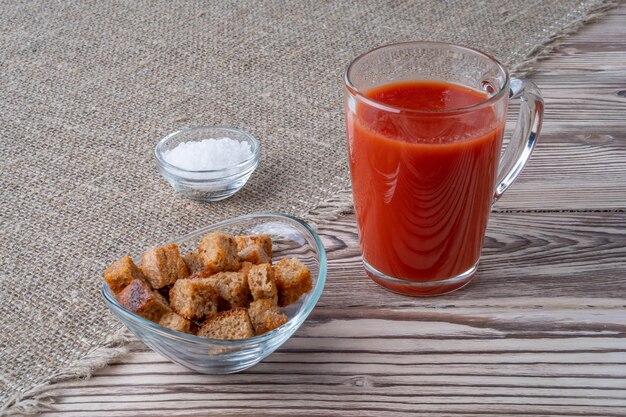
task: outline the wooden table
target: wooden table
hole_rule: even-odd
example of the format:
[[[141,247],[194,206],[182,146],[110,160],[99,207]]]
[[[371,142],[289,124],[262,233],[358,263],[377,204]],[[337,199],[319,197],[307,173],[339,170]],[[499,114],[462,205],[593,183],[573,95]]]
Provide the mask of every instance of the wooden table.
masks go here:
[[[68,383],[54,393],[58,396],[57,410],[44,415],[134,416],[193,415],[317,415],[402,416],[407,414],[448,416],[475,415],[626,416],[626,3],[564,41],[549,60],[540,62],[533,78],[545,94],[547,111],[540,143],[527,169],[495,208],[489,226],[483,260],[474,283],[459,292],[438,298],[416,299],[389,294],[367,279],[361,266],[354,217],[350,214],[320,229],[329,254],[329,277],[323,297],[307,323],[278,351],[248,371],[236,375],[210,376],[195,374],[162,358],[138,342],[132,343],[130,353],[85,381]]]

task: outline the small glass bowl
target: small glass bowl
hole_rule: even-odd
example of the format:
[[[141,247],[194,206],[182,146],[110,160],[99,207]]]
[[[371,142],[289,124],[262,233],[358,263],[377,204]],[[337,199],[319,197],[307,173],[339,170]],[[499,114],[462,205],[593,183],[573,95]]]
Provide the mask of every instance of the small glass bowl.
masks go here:
[[[218,201],[230,197],[242,188],[248,180],[258,165],[260,148],[258,141],[252,136],[246,132],[235,128],[221,127],[200,126],[181,129],[166,136],[155,146],[155,154],[159,172],[172,186],[178,192],[190,199],[202,201]],[[247,159],[238,164],[224,169],[214,170],[186,170],[173,165],[165,161],[163,153],[172,149],[182,142],[199,141],[210,138],[221,138],[225,137],[242,142],[246,142],[250,144],[252,155]]]
[[[327,263],[325,250],[316,232],[304,221],[287,215],[267,213],[258,213],[235,218],[202,228],[173,241],[179,245],[182,253],[196,249],[201,238],[209,232],[219,230],[236,235],[249,234],[267,234],[271,236],[273,243],[274,262],[286,257],[295,257],[302,261],[310,270],[314,289],[301,297],[297,302],[281,309],[289,318],[288,322],[280,327],[262,335],[242,340],[222,340],[205,338],[172,330],[145,319],[121,306],[106,283],[102,284],[101,293],[107,306],[119,320],[127,326],[138,338],[152,349],[174,362],[194,371],[209,374],[222,374],[238,372],[253,366],[281,346],[302,324],[311,312],[321,296],[325,283],[327,271]],[[140,255],[133,258],[140,259]]]

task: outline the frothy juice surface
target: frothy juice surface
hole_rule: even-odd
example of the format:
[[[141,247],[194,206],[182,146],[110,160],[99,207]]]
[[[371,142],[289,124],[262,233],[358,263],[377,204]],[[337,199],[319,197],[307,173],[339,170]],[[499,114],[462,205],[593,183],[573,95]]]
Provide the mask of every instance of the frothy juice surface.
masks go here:
[[[360,102],[347,118],[349,156],[355,207],[364,259],[377,270],[393,277],[411,280],[436,280],[449,278],[465,272],[476,264],[480,255],[489,212],[492,204],[505,117],[498,117],[492,106],[483,106],[470,112],[428,113],[463,108],[484,102],[487,98],[486,93],[450,83],[426,81],[394,83],[378,87],[366,93],[367,97],[395,108],[391,111]]]

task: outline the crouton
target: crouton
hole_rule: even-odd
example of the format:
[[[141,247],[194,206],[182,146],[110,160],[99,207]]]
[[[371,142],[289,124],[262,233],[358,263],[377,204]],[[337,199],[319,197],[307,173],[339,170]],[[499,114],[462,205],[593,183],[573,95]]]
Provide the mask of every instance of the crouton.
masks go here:
[[[168,245],[151,249],[143,255],[140,268],[153,288],[158,289],[174,283],[179,279],[189,277],[189,272],[187,266],[180,254],[177,244],[168,244]]]
[[[240,236],[234,237],[238,247],[239,253],[248,247],[255,245],[260,246],[269,258],[269,262],[271,262],[272,256],[272,241],[270,235],[251,235],[247,236]]]
[[[249,316],[257,336],[277,328],[286,323],[289,319],[271,300],[265,299],[260,299],[251,303],[248,309]]]
[[[230,235],[219,232],[214,232],[206,235],[201,241],[199,245],[199,254],[206,268],[210,269],[212,273],[227,271],[234,271],[239,270],[240,264],[237,247],[234,237]]]
[[[247,277],[248,273],[254,264],[253,264],[249,262],[245,261],[241,263],[241,267],[239,271],[237,271]]]
[[[218,309],[218,293],[208,278],[189,278],[176,281],[170,292],[170,304],[172,308],[176,313],[189,320],[200,320],[206,317],[210,317],[216,314]]]
[[[204,263],[201,258],[197,251],[193,251],[188,253],[183,256],[184,261],[187,266],[190,276],[200,272],[204,271],[205,267]]]
[[[233,236],[219,231],[204,235],[197,249],[182,256],[176,243],[148,250],[143,256],[140,266],[135,265],[130,257],[124,257],[110,265],[104,272],[104,278],[121,305],[140,316],[173,330],[194,334],[205,337],[221,339],[243,339],[266,333],[287,323],[289,319],[279,308],[293,303],[312,288],[311,273],[303,263],[296,259],[284,259],[272,266],[272,241],[269,235]]]
[[[124,256],[106,268],[103,275],[105,280],[112,291],[116,294],[125,288],[129,283],[135,279],[145,280],[144,275],[129,256]]]
[[[259,264],[270,263],[271,259],[261,247],[261,246],[255,244],[247,247],[237,253],[241,261],[249,262],[253,264]]]
[[[159,322],[160,325],[174,330],[187,333],[191,333],[191,322],[183,317],[173,312],[169,312],[162,316]]]
[[[312,286],[311,274],[304,264],[295,258],[293,259],[284,259],[280,261],[273,267],[274,275],[278,292],[278,300],[280,306],[286,306],[298,300],[301,295],[311,290]]]
[[[198,332],[198,336],[201,336],[210,338],[231,340],[248,338],[254,336],[254,330],[246,309],[244,308],[236,308],[231,310],[219,313],[207,320]]]
[[[171,308],[163,296],[150,288],[148,284],[143,280],[139,279],[135,279],[118,294],[117,293],[116,298],[120,304],[129,310],[145,318],[154,322],[158,322],[165,314],[171,312]]]
[[[266,299],[270,300],[273,304],[277,304],[278,300],[278,295],[273,270],[270,264],[266,263],[267,264],[255,265],[251,266],[247,274],[247,281],[252,296],[254,300]]]
[[[249,305],[251,297],[250,290],[246,277],[242,272],[221,272],[207,278],[218,292],[221,297],[229,304],[230,308],[242,307],[246,307]]]

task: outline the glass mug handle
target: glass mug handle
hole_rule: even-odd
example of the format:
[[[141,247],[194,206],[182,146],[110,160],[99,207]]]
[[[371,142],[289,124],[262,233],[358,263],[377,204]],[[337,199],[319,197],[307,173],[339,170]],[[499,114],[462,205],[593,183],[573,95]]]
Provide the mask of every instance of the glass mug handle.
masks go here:
[[[511,77],[509,98],[521,100],[518,120],[508,145],[500,160],[497,184],[494,197],[494,202],[498,200],[518,176],[528,161],[536,143],[542,124],[544,104],[540,91],[534,83],[528,80]]]

